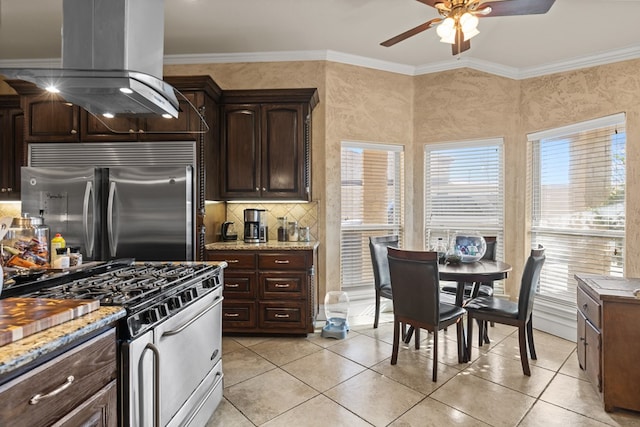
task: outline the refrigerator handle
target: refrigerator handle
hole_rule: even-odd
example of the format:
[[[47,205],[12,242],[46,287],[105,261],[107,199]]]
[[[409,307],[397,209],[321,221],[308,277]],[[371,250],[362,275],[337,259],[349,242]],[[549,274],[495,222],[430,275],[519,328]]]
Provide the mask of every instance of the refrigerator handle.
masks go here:
[[[109,191],[107,209],[107,232],[109,244],[109,249],[111,257],[115,257],[117,250],[117,242],[115,234],[114,225],[114,208],[116,188],[116,183],[112,181],[110,184]]]
[[[94,206],[95,195],[93,189],[93,181],[87,181],[85,189],[83,205],[83,213],[82,218],[83,222],[84,238],[86,249],[87,257],[92,259],[94,249],[95,223],[93,220],[91,224],[92,227],[90,231],[89,226],[89,209]]]

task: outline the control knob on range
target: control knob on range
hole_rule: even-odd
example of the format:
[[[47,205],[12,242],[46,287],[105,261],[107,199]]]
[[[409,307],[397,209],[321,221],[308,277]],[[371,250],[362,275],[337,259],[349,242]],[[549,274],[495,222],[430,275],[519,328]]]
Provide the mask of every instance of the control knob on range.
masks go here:
[[[168,305],[169,309],[172,310],[178,309],[182,306],[182,302],[180,298],[181,297],[176,296],[169,298]]]
[[[144,323],[151,324],[157,322],[160,318],[157,308],[152,308],[148,310],[147,310],[144,315]]]

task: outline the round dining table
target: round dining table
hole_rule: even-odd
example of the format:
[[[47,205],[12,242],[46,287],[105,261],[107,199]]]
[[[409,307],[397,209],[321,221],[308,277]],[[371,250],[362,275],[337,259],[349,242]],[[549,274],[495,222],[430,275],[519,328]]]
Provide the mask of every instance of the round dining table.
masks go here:
[[[452,281],[457,283],[455,304],[459,306],[463,306],[464,290],[464,283],[473,283],[476,289],[471,296],[477,296],[477,288],[480,283],[490,282],[507,278],[509,273],[512,269],[511,265],[500,261],[495,261],[482,259],[474,262],[451,264],[439,264],[439,281]]]

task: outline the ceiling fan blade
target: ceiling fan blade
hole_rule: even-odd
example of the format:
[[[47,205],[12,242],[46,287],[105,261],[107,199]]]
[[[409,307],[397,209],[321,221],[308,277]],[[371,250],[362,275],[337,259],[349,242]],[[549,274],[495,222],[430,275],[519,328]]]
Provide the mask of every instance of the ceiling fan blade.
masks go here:
[[[420,33],[432,27],[432,25],[441,21],[441,18],[435,18],[405,32],[394,37],[381,43],[382,46],[389,47],[412,36]]]
[[[435,3],[441,3],[445,0],[416,0],[422,3],[435,8]]]
[[[502,16],[527,15],[532,14],[542,14],[547,13],[556,0],[505,0],[501,1],[491,1],[480,4],[479,10],[488,6],[491,7],[491,11],[483,17]]]
[[[452,46],[452,55],[456,56],[457,55],[465,51],[470,49],[470,39],[465,41],[464,39],[464,35],[461,29],[457,28],[455,39],[455,43]]]

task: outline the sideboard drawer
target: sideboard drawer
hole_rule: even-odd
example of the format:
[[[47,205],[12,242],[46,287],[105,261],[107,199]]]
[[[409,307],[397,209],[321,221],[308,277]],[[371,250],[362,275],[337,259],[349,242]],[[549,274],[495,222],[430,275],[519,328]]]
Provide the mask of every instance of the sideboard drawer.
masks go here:
[[[601,328],[601,315],[600,304],[594,300],[585,292],[581,288],[577,288],[577,304],[578,308],[591,323],[597,328]]]

